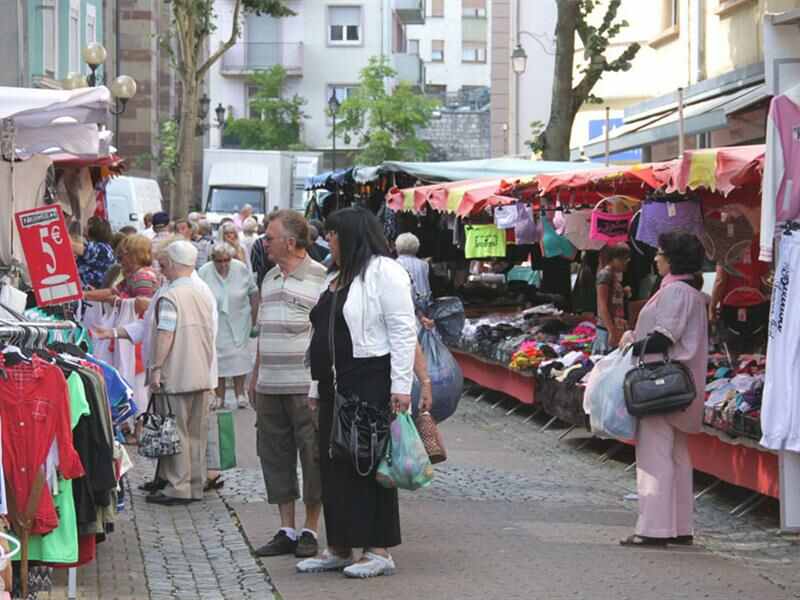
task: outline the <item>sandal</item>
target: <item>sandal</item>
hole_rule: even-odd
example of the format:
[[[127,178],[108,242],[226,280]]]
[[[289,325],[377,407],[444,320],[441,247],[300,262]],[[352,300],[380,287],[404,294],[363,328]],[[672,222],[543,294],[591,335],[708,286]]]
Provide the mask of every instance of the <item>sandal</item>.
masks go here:
[[[224,487],[225,482],[222,480],[221,476],[216,476],[218,477],[212,479],[208,478],[204,486],[204,492],[206,492],[214,490],[218,490]]]
[[[668,539],[664,538],[657,538],[642,536],[634,534],[625,539],[620,541],[620,545],[632,547],[655,547],[662,548],[667,547]]]

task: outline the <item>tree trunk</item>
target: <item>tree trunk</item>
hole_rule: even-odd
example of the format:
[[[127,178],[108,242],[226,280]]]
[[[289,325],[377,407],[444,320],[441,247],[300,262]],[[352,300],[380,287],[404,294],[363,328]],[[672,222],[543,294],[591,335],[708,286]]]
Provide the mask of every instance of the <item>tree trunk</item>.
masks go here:
[[[194,192],[195,148],[196,138],[195,134],[197,123],[199,86],[191,74],[182,83],[180,122],[178,136],[178,163],[170,215],[174,218],[185,218],[195,197]],[[193,73],[193,69],[188,72]]]
[[[579,0],[557,0],[556,51],[550,117],[546,128],[542,135],[544,160],[570,161],[570,142],[571,132],[578,107],[573,96],[573,76],[576,32],[579,16]]]

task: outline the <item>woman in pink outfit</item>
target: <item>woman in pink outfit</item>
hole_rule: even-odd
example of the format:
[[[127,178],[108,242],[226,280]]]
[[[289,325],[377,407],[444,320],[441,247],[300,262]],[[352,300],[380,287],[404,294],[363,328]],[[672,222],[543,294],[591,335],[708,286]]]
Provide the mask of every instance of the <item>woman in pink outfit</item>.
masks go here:
[[[671,359],[682,363],[691,371],[697,391],[696,398],[686,410],[663,415],[644,417],[639,420],[636,451],[639,516],[635,534],[620,543],[626,546],[665,546],[669,544],[691,545],[693,541],[693,470],[688,445],[688,435],[700,432],[702,428],[705,384],[708,356],[708,296],[701,292],[704,247],[695,235],[683,233],[669,233],[659,237],[659,249],[655,260],[657,269],[663,280],[659,290],[642,309],[634,332],[626,332],[621,344],[634,343],[634,356],[642,353],[645,341],[648,337],[647,355],[667,353]]]

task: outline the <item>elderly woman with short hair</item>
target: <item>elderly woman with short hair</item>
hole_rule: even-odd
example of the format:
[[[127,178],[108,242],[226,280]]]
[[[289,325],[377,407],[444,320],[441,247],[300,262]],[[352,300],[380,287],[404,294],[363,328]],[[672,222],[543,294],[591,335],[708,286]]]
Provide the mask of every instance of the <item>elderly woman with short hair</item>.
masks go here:
[[[219,233],[220,242],[228,243],[235,251],[235,258],[247,265],[249,264],[247,256],[239,235],[239,231],[236,226],[232,221],[228,221],[221,225]]]
[[[258,290],[251,270],[245,263],[236,258],[237,249],[227,243],[221,243],[214,246],[211,252],[211,260],[199,270],[199,275],[211,290],[217,302],[218,322],[218,331],[216,342],[218,361],[218,386],[216,390],[218,404],[224,404],[226,378],[233,378],[237,403],[240,408],[246,408],[249,403],[245,393],[245,377],[253,368],[253,353],[247,349],[250,333],[256,322],[259,304]]]
[[[244,222],[242,227],[241,244],[244,249],[246,258],[250,256],[251,250],[258,237],[258,223],[256,219],[252,217],[248,217]],[[246,260],[245,264],[249,264]]]
[[[429,264],[416,256],[420,247],[420,240],[412,233],[403,233],[396,238],[395,249],[398,255],[397,260],[406,270],[411,277],[414,296],[414,302],[417,316],[424,325],[429,328],[432,324],[427,315],[432,298],[432,292],[429,280]]]

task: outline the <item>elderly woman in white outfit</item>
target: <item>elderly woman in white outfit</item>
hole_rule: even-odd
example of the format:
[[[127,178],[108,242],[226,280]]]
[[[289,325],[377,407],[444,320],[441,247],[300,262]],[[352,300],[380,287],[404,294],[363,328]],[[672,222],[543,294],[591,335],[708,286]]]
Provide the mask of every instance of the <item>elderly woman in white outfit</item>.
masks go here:
[[[219,323],[216,345],[219,365],[218,370],[219,379],[216,391],[219,406],[224,404],[226,378],[233,378],[237,403],[240,408],[246,408],[249,404],[245,392],[245,376],[252,371],[254,356],[248,349],[249,335],[256,322],[259,303],[258,289],[251,271],[247,265],[235,258],[237,251],[230,244],[222,243],[214,246],[211,252],[211,260],[199,270],[199,275],[208,285],[216,299]]]

